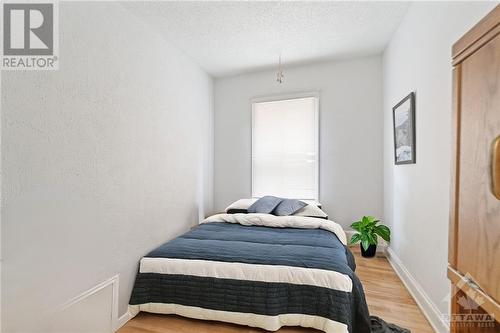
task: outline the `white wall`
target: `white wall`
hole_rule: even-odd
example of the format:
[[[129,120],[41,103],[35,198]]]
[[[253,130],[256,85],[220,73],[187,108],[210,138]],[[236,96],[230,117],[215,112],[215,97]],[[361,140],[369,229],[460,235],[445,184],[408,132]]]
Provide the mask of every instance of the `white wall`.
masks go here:
[[[60,71],[2,72],[2,231],[3,262],[2,273],[2,332],[27,332],[45,329],[44,318],[65,302],[117,273],[120,277],[119,314],[125,313],[140,257],[164,242],[185,231],[211,208],[212,180],[212,79],[194,63],[164,41],[161,37],[119,4],[110,2],[78,3],[60,2]],[[85,313],[81,313],[81,320],[93,320]]]
[[[383,99],[384,129],[384,218],[392,227],[393,236],[390,246],[433,303],[437,312],[448,313],[448,303],[449,283],[446,276],[449,203],[449,189],[451,146],[451,45],[491,9],[495,6],[495,2],[432,2],[417,2],[412,4],[407,14],[385,52],[383,59],[383,69],[384,95]],[[392,107],[411,91],[416,91],[417,164],[395,166],[393,152]]]
[[[320,92],[320,200],[330,217],[345,226],[364,215],[369,214],[380,216],[382,212],[382,164],[381,57],[371,57],[349,61],[324,63],[314,65],[284,69],[284,83],[280,85],[276,81],[276,72],[268,71],[215,79],[215,210],[223,210],[231,201],[251,196],[251,106],[250,99],[254,97],[316,91]]]

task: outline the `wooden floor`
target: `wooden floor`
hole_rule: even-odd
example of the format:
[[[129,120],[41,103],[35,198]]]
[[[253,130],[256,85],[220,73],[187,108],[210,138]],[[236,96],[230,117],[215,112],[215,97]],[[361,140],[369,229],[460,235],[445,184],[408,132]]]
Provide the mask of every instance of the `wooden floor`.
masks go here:
[[[370,313],[380,317],[387,321],[409,329],[414,333],[430,333],[434,332],[413,299],[395,273],[386,258],[382,255],[369,259],[362,258],[357,247],[352,249],[356,257],[357,268],[356,272],[363,284]],[[141,313],[119,330],[118,333],[263,333],[268,331],[259,329],[218,322],[212,322],[190,319],[172,315],[157,315]],[[294,327],[284,327],[277,332],[282,333],[319,333],[317,330]]]

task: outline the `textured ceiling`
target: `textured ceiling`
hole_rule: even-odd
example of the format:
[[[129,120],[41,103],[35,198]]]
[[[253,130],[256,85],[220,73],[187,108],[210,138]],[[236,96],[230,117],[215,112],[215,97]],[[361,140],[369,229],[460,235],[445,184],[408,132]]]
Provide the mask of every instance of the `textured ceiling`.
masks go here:
[[[217,77],[252,71],[275,66],[280,52],[285,67],[288,65],[377,54],[383,51],[409,6],[409,2],[213,2],[209,1],[191,2],[175,1],[171,2],[150,1],[146,2],[125,2],[124,6],[159,32],[171,43],[183,51],[209,73]]]

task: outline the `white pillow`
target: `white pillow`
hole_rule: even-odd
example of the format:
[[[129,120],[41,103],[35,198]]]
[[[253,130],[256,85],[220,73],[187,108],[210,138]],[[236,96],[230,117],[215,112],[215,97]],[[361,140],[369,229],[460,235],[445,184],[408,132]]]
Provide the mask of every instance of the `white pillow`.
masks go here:
[[[292,215],[295,216],[300,216],[315,217],[327,219],[328,215],[316,205],[310,204],[307,205]]]
[[[316,217],[326,219],[328,218],[328,215],[322,210],[318,207],[319,203],[315,201],[309,200],[300,200],[309,204],[304,207],[297,212],[292,215],[297,216]],[[234,202],[225,209],[226,214],[230,210],[247,210],[252,204],[256,202],[259,198],[248,198],[244,199],[240,199]]]
[[[241,199],[234,202],[228,206],[225,210],[225,212],[228,212],[230,210],[246,210],[254,203],[259,199],[257,198],[250,198],[246,199]]]

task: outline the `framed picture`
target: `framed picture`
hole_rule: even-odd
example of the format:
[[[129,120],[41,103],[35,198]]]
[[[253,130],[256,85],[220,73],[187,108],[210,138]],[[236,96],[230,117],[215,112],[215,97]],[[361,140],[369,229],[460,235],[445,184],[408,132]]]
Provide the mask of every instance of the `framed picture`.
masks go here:
[[[397,105],[393,107],[393,123],[394,143],[395,165],[406,164],[412,164],[416,163],[416,146],[415,123],[415,96],[414,92],[412,92],[400,101]]]

